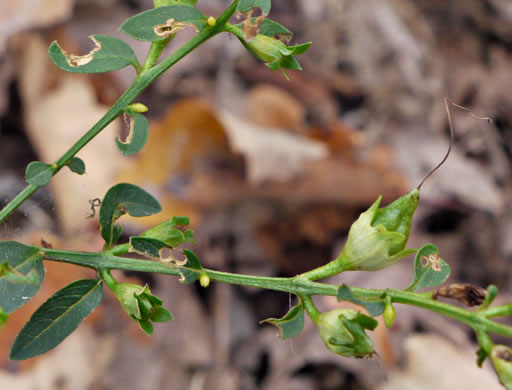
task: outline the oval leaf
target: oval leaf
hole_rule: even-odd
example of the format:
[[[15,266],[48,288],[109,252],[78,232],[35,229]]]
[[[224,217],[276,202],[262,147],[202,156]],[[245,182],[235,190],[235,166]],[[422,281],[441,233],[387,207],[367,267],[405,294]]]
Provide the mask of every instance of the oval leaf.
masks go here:
[[[38,278],[37,282],[33,284],[27,284],[9,280],[8,275],[0,276],[0,307],[7,313],[11,313],[29,301],[38,291],[44,278],[44,271],[42,261],[43,256],[36,247],[27,246],[16,242],[8,241],[0,241],[0,263],[7,261],[9,265],[17,272],[23,275],[29,275],[35,272]]]
[[[134,217],[140,217],[152,215],[161,211],[161,207],[157,200],[151,195],[142,189],[134,185],[125,183],[121,183],[110,188],[102,201],[99,214],[99,221],[101,229],[101,234],[108,246],[118,240],[122,232],[122,228],[114,223],[120,216],[126,213]]]
[[[263,13],[267,14],[270,12],[271,6],[271,0],[240,0],[240,1],[237,8],[238,11],[245,13],[249,12],[251,9],[255,8],[259,8],[261,9]]]
[[[28,183],[33,185],[40,186],[44,186],[48,184],[51,180],[53,176],[53,169],[51,165],[38,161],[34,161],[29,164],[26,169],[25,178]]]
[[[449,276],[451,271],[448,264],[438,256],[438,248],[432,244],[425,244],[417,253],[415,259],[415,270],[414,279],[411,285],[405,291],[415,291],[421,288],[438,286],[444,282]]]
[[[192,27],[198,32],[207,26],[207,18],[196,8],[191,6],[179,4],[156,8],[146,11],[127,19],[120,27],[120,31],[130,36],[135,39],[145,41],[156,41],[164,39],[177,32],[187,27]]]
[[[134,66],[136,70],[140,69],[140,65],[135,54],[129,45],[120,39],[108,36],[100,35],[92,35],[88,37],[94,42],[95,46],[89,53],[81,56],[70,54],[60,47],[56,41],[51,44],[49,50],[49,55],[54,64],[65,71],[75,73],[100,73],[118,70],[130,65]]]
[[[281,36],[287,36],[291,37],[292,34],[291,31],[286,28],[278,23],[270,19],[265,18],[262,23],[258,33],[264,35],[272,37]],[[242,30],[243,25],[240,23],[235,26]],[[253,23],[256,23],[256,18],[252,18]]]
[[[148,238],[137,236],[133,236],[135,237],[130,237],[130,247],[129,251],[134,252],[146,257],[160,259],[160,252],[162,249],[171,248],[167,243],[155,238]]]
[[[16,338],[10,353],[10,360],[21,360],[30,358],[44,353],[55,347],[76,329],[81,321],[85,319],[98,305],[102,298],[102,286],[100,281],[93,279],[84,279],[72,283],[59,291],[38,308]]]
[[[287,314],[281,318],[278,319],[274,318],[270,318],[260,322],[261,324],[266,322],[270,323],[278,328],[282,339],[292,338],[300,334],[304,327],[304,308],[302,300],[299,299],[299,303],[295,306],[291,308]]]
[[[122,154],[127,156],[135,154],[143,148],[148,138],[148,121],[143,114],[131,112],[124,115],[127,124],[129,128],[129,134],[125,142],[122,141],[117,137],[116,142],[118,148]]]
[[[85,164],[83,160],[77,157],[73,157],[67,166],[73,172],[78,174],[79,175],[83,175],[85,172],[86,168]]]
[[[351,289],[347,285],[343,285],[338,288],[337,295],[337,300],[340,301],[346,300],[365,307],[368,312],[371,316],[375,316],[379,315],[383,313],[385,308],[385,303],[383,300],[369,301],[363,301],[353,296]]]

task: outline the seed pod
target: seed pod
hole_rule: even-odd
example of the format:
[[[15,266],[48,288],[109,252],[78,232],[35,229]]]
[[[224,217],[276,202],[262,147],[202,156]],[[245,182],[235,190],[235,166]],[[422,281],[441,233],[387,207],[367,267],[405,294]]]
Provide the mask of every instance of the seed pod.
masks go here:
[[[495,345],[492,349],[490,356],[495,369],[500,381],[500,383],[508,389],[512,389],[512,349],[506,346],[502,345]]]
[[[410,254],[415,253],[416,249],[405,250],[411,228],[413,215],[419,201],[419,191],[416,189],[383,208],[379,208],[381,197],[365,212],[361,214],[357,221],[351,226],[345,247],[337,259],[344,270],[355,270],[376,271],[390,266]]]
[[[347,309],[336,309],[328,312],[322,313],[317,317],[316,322],[322,340],[326,346],[331,352],[347,357],[354,357],[359,358],[374,355],[374,347],[372,341],[365,332],[365,329],[374,330],[377,325],[377,321],[371,317],[362,314],[353,310]]]

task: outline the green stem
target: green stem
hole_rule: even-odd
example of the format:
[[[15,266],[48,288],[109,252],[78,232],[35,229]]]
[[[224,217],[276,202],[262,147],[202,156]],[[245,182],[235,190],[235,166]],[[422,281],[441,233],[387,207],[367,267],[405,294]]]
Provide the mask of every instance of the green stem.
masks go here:
[[[304,304],[306,311],[314,323],[317,323],[318,318],[321,314],[318,310],[314,304],[312,299],[311,296],[306,295],[302,295],[301,298]]]
[[[168,57],[159,64],[141,73],[134,82],[100,120],[83,136],[65,153],[55,162],[54,175],[67,165],[74,156],[106,127],[110,123],[122,113],[124,108],[128,105],[144,90],[162,74],[172,66],[199,46],[206,41],[224,30],[224,25],[236,10],[239,0],[235,0],[217,20],[217,24],[213,27],[206,27],[198,34],[183,46]],[[25,201],[37,191],[39,186],[29,185],[0,211],[0,222],[2,222],[10,215]],[[151,55],[156,55],[158,51],[156,47]]]
[[[344,272],[344,270],[341,262],[337,259],[325,264],[325,265],[299,275],[301,277],[313,281],[327,278],[338,274]]]
[[[476,330],[482,330],[486,332],[490,332],[512,338],[512,327],[490,320],[486,316],[490,309],[482,313],[469,311],[455,306],[433,300],[430,293],[416,293],[393,289],[379,290],[373,289],[351,288],[354,297],[363,300],[377,300],[385,293],[393,303],[405,304],[422,308],[448,316],[466,324]],[[46,259],[74,264],[99,270],[106,269],[114,269],[167,274],[176,276],[180,275],[179,268],[170,266],[157,261],[127,258],[115,256],[110,253],[101,253],[79,252],[40,248]],[[295,294],[306,300],[309,295],[326,295],[333,296],[337,295],[338,286],[315,282],[304,278],[300,275],[292,278],[251,276],[215,271],[206,269],[204,272],[214,281],[238,285],[256,287]],[[202,271],[197,271],[199,275]]]
[[[152,42],[148,55],[144,64],[142,68],[142,73],[144,73],[150,69],[155,65],[164,49],[174,37],[176,34],[172,34],[172,35],[165,39],[160,41]]]
[[[507,316],[511,316],[512,314],[512,304],[505,304],[507,305],[503,305],[486,309],[486,310],[479,312],[484,316],[489,318],[494,317]]]

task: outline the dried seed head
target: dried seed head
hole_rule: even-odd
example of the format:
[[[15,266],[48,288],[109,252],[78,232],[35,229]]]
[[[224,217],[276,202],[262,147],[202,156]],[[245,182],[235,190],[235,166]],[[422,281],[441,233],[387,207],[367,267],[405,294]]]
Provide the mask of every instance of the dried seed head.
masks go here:
[[[475,286],[468,284],[456,283],[448,286],[442,287],[433,292],[433,299],[437,299],[437,297],[442,297],[446,298],[455,299],[462,303],[466,306],[477,306],[482,304],[488,292],[483,288]]]

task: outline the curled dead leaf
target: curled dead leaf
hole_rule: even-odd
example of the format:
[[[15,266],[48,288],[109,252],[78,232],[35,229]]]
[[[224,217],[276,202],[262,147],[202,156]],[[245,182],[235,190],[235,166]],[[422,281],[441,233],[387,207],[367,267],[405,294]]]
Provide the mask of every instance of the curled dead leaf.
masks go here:
[[[467,306],[477,306],[482,304],[485,299],[487,292],[484,288],[478,286],[474,286],[470,284],[455,283],[448,286],[442,287],[436,290],[432,295],[433,300],[438,298],[436,297],[442,297],[446,298],[455,299]]]
[[[252,8],[247,14],[240,12],[236,14],[237,19],[245,18],[242,23],[242,30],[246,41],[251,41],[259,32],[261,28],[263,22],[266,16],[266,14],[262,12],[259,16],[255,17],[254,22],[252,15],[255,9],[256,8]]]

